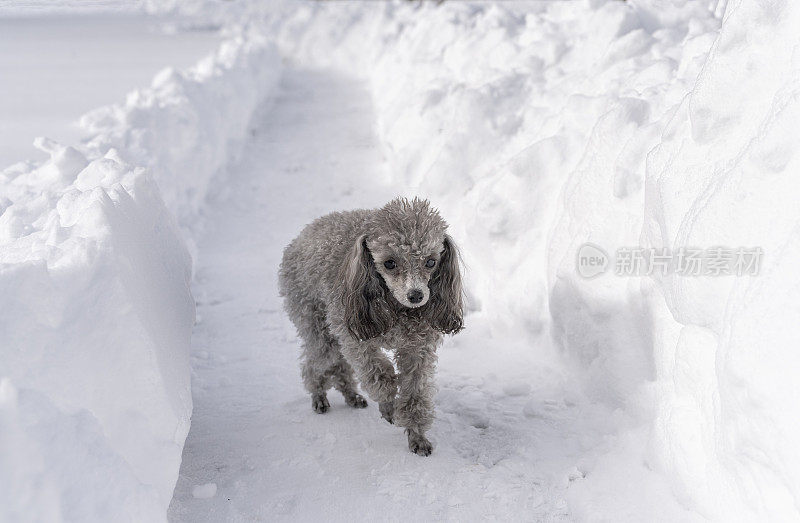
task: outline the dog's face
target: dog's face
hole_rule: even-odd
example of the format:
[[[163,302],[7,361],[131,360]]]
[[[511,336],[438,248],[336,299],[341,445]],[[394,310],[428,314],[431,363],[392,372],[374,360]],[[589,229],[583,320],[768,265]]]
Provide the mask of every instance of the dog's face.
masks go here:
[[[419,243],[395,245],[383,245],[378,242],[368,242],[375,266],[395,300],[405,307],[414,308],[420,307],[428,303],[430,296],[429,282],[440,261],[444,248],[443,242],[437,242],[424,248]]]
[[[432,327],[444,333],[455,333],[463,328],[463,301],[458,251],[451,237],[445,233],[447,225],[426,200],[412,200],[396,199],[377,211],[366,227],[366,232],[356,239],[342,267],[342,280],[344,284],[342,299],[348,329],[354,337],[361,340],[373,338],[387,332],[397,319],[397,307],[392,305],[393,301],[407,308],[419,309],[419,314],[428,319]]]

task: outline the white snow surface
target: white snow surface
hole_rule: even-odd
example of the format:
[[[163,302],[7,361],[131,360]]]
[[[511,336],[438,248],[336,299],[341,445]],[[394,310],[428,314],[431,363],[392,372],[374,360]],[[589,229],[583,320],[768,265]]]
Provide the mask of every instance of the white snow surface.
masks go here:
[[[131,93],[125,104],[96,110],[83,119],[90,139],[78,147],[64,146],[43,138],[36,142],[51,158],[40,164],[20,162],[0,173],[0,364],[0,520],[163,521],[174,487],[191,412],[189,345],[196,309],[190,290],[192,262],[187,245],[189,227],[179,228],[176,216],[187,223],[195,222],[211,176],[227,158],[234,156],[255,105],[267,98],[281,72],[275,49],[262,36],[242,35],[225,42],[217,52],[183,74],[169,69],[154,79],[153,87]]]
[[[35,17],[52,14],[73,15],[77,13],[94,15],[99,13],[130,14],[142,12],[143,2],[139,0],[0,0],[0,16],[12,16]]]
[[[221,42],[215,31],[170,31],[175,22],[141,14],[97,12],[76,15],[74,11],[62,14],[43,14],[30,7],[25,9],[17,3],[10,14],[0,4],[0,98],[0,170],[18,161],[31,159],[44,160],[48,156],[32,147],[33,139],[43,134],[62,143],[73,144],[80,141],[83,132],[77,122],[81,115],[100,106],[120,101],[134,88],[148,86],[154,75],[166,66],[184,69],[194,64],[200,56],[212,52]]]
[[[759,277],[707,280],[671,277],[652,282],[653,339],[652,354],[657,379],[656,406],[651,443],[656,464],[672,479],[674,493],[690,508],[705,516],[725,520],[797,520],[800,516],[800,454],[795,443],[800,435],[797,377],[800,365],[797,349],[800,345],[800,280],[796,268],[800,245],[800,130],[800,3],[767,4],[731,0],[720,32],[692,92],[683,100],[649,159],[645,180],[648,205],[644,208],[643,242],[652,245],[759,245],[765,254]]]
[[[798,281],[792,262],[800,252],[798,202],[800,4],[749,0],[672,2],[658,0],[484,3],[225,3],[186,0],[147,5],[240,29],[216,54],[185,74],[167,71],[121,106],[93,111],[82,120],[89,139],[75,148],[39,141],[52,158],[43,164],[18,164],[0,174],[0,307],[0,456],[0,519],[141,520],[171,520],[478,520],[748,521],[799,519],[800,473],[798,394]],[[298,374],[299,341],[280,308],[275,275],[283,246],[310,220],[331,210],[378,206],[396,194],[428,196],[449,221],[466,260],[469,309],[466,332],[447,339],[440,352],[433,456],[424,459],[407,452],[402,432],[380,420],[376,407],[353,411],[331,392],[332,410],[323,416],[313,413]],[[575,269],[576,249],[587,240],[611,253],[619,247],[760,246],[765,253],[761,273],[752,277],[580,277]],[[194,410],[178,476],[181,447],[188,431],[190,362]],[[198,314],[188,354],[194,307],[190,253],[197,262],[193,285]]]

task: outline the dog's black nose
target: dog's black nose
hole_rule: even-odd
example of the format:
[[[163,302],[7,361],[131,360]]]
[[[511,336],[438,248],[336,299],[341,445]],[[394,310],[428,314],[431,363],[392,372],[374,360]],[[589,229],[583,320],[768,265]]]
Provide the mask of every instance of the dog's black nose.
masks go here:
[[[421,290],[417,289],[412,289],[414,290],[409,291],[407,295],[409,301],[414,304],[421,302],[424,296],[424,294]]]

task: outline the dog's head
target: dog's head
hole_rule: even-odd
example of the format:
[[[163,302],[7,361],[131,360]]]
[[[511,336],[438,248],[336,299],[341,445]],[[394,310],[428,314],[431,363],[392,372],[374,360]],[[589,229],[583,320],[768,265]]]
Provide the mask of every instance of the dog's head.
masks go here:
[[[359,339],[369,339],[385,333],[393,324],[398,311],[412,309],[427,318],[430,325],[444,333],[455,333],[463,328],[463,295],[457,247],[450,236],[445,233],[447,225],[436,210],[431,208],[428,200],[415,200],[395,199],[381,209],[368,226],[368,232],[358,238],[350,252],[349,259],[344,268],[344,305],[349,331]]]

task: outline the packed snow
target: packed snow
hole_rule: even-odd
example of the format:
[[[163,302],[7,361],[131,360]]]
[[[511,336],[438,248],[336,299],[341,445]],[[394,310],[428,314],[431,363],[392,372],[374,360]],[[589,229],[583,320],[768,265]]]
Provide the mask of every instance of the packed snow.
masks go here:
[[[798,158],[800,4],[749,0],[520,2],[356,3],[176,0],[144,4],[178,31],[220,26],[226,36],[218,50],[189,69],[169,68],[118,104],[91,110],[79,120],[84,138],[68,144],[41,137],[35,143],[50,159],[16,163],[0,175],[0,520],[135,521],[305,520],[309,519],[735,521],[800,519],[800,464],[796,377],[800,283],[792,264],[800,253]],[[469,312],[464,333],[448,338],[439,353],[433,455],[425,459],[407,452],[403,432],[381,420],[376,405],[353,411],[332,393],[330,413],[314,414],[298,373],[299,340],[282,311],[275,277],[283,246],[310,220],[333,210],[378,206],[397,195],[429,197],[446,218],[465,258]],[[633,276],[618,275],[612,258],[590,279],[580,272],[578,254],[586,244],[595,255],[624,249],[757,248],[764,254],[757,274],[708,276],[645,271]]]

